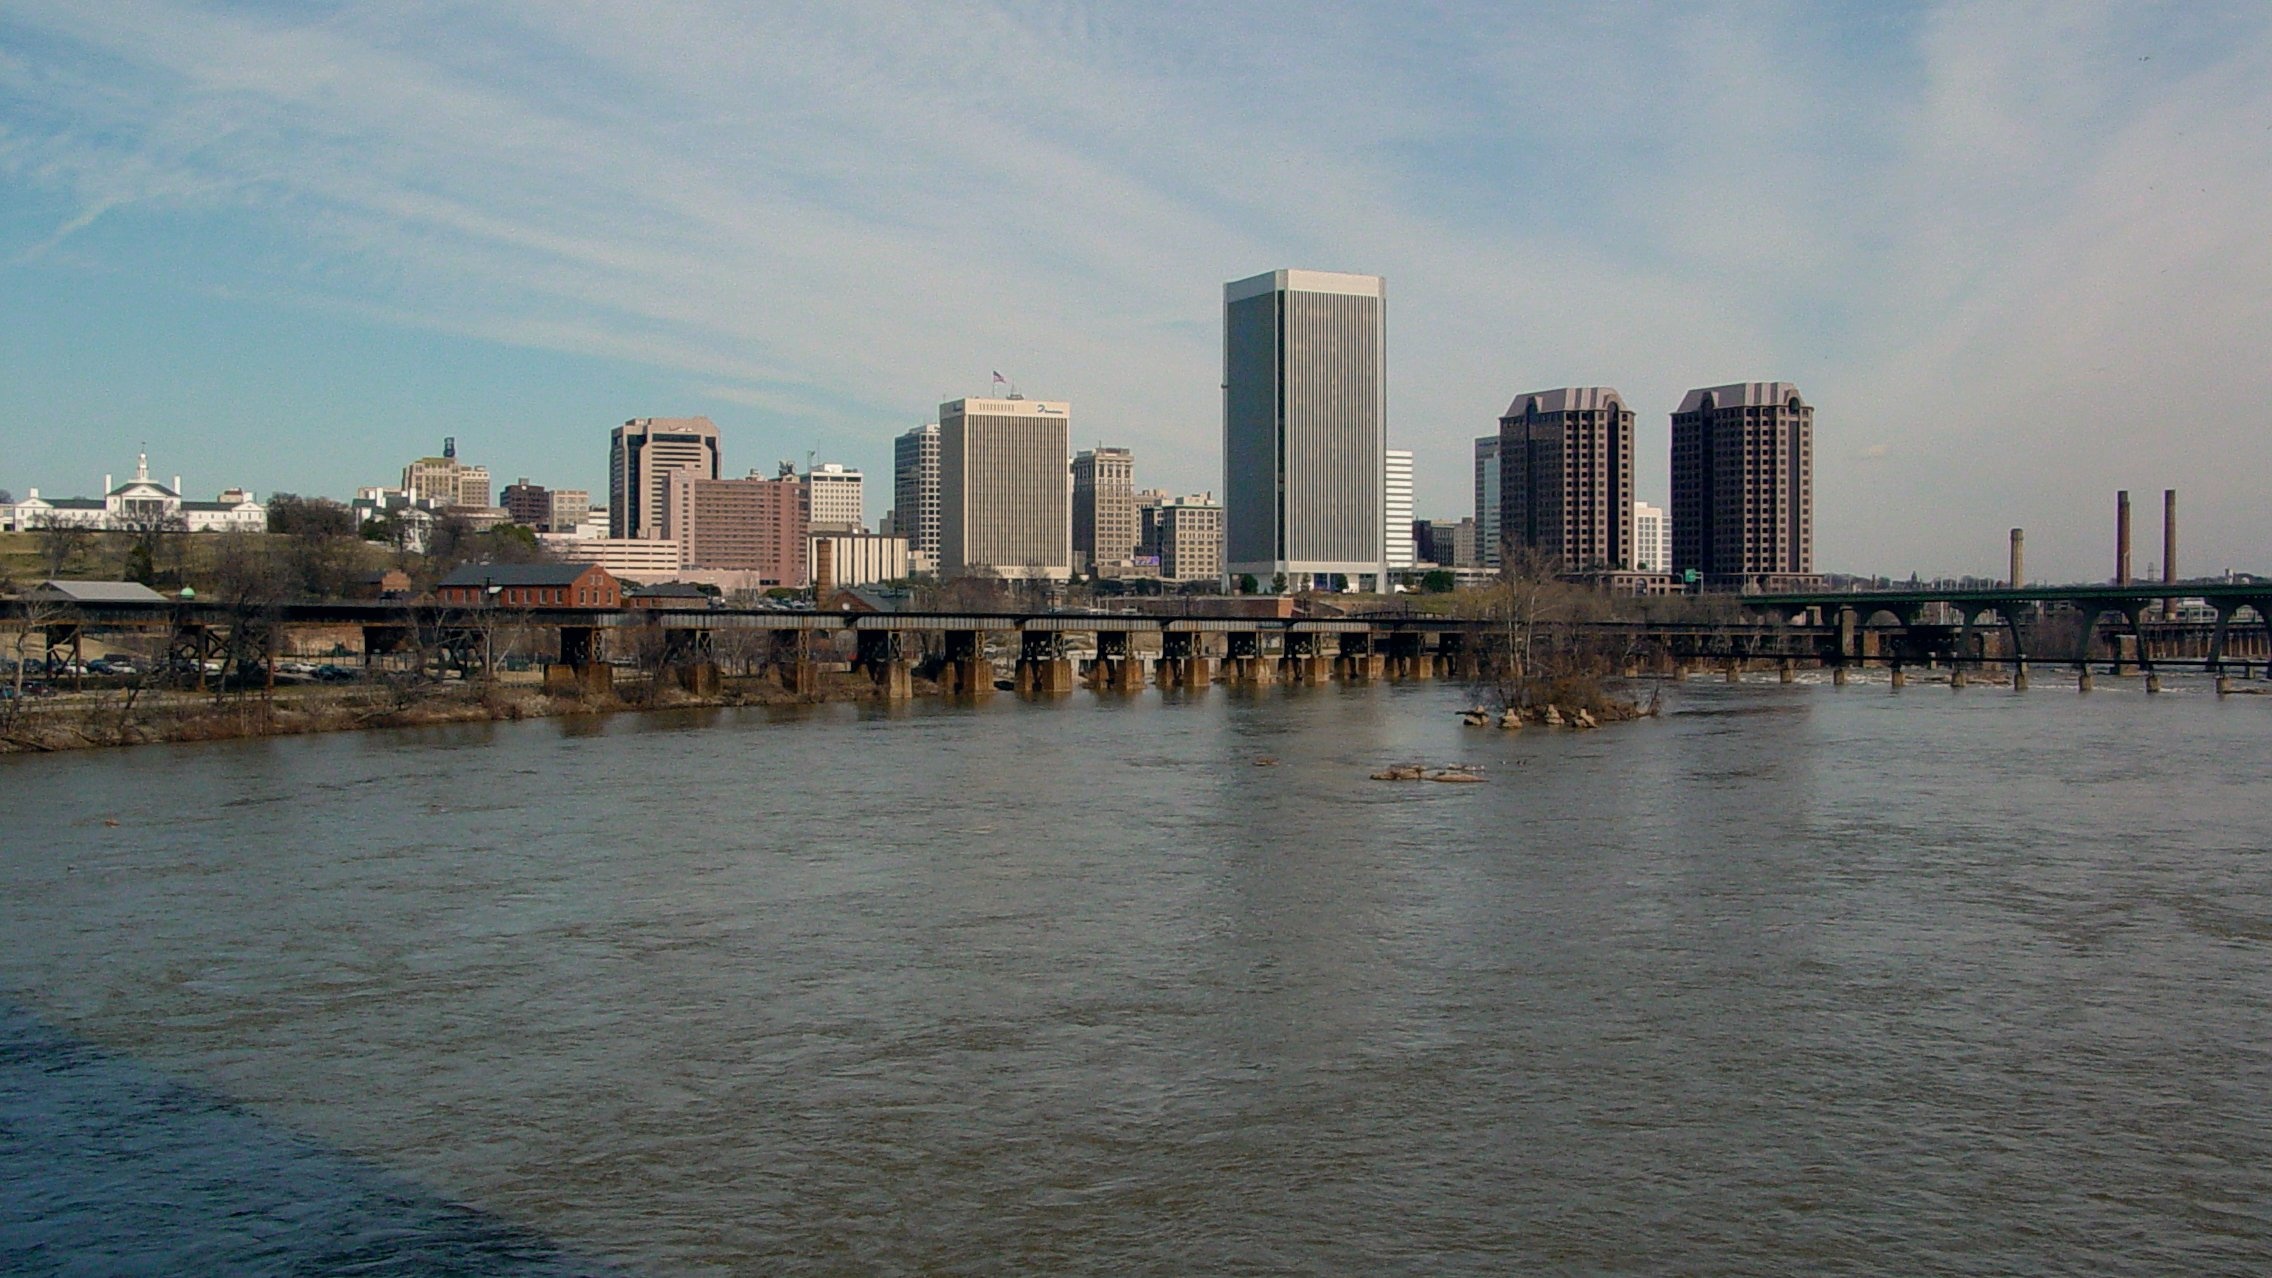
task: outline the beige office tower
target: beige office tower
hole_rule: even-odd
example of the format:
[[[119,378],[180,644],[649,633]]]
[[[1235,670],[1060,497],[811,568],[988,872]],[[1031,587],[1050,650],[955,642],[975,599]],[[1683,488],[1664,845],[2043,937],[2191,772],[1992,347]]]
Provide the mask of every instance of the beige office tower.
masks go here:
[[[1791,382],[1749,382],[1690,390],[1671,419],[1672,567],[1677,574],[1695,570],[1707,589],[1803,587],[1812,575],[1812,412]]]
[[[806,476],[810,489],[811,525],[815,531],[836,532],[865,532],[864,473],[833,462],[810,468]]]
[[[1173,582],[1212,582],[1220,579],[1223,569],[1223,512],[1210,493],[1168,500],[1155,508],[1156,533],[1161,579]]]
[[[1134,557],[1140,538],[1131,453],[1128,449],[1101,447],[1077,453],[1072,462],[1072,546],[1076,565],[1093,572],[1099,564],[1122,564]]]
[[[466,465],[457,459],[454,437],[445,438],[442,456],[419,458],[404,468],[401,487],[415,500],[423,500],[442,507],[481,508],[489,506],[491,496],[491,476],[485,467]]]
[[[941,549],[939,571],[945,577],[986,574],[1007,578],[1067,580],[1072,572],[1068,462],[1069,404],[1012,397],[1005,399],[963,399],[940,405]]]
[[[1634,415],[1615,388],[1567,387],[1517,395],[1500,421],[1500,529],[1506,545],[1534,552],[1562,571],[1576,572],[1626,569],[1632,567],[1634,479]]]
[[[670,535],[665,517],[667,480],[672,470],[693,470],[703,479],[720,478],[720,432],[707,417],[632,419],[614,430],[611,437],[609,525],[611,538],[659,539]]]

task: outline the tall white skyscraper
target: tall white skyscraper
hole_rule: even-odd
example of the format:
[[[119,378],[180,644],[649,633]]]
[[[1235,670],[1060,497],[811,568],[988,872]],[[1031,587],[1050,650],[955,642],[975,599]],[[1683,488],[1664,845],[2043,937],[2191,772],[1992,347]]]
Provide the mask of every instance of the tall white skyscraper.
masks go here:
[[[1264,587],[1281,574],[1290,589],[1326,585],[1335,574],[1386,582],[1385,452],[1386,448],[1385,282],[1378,276],[1282,269],[1225,285],[1224,335],[1225,574],[1233,577],[1252,573]]]
[[[987,572],[1006,578],[1067,580],[1072,574],[1069,468],[1069,405],[1063,402],[971,398],[940,405],[941,548],[938,571],[948,577]]]
[[[1413,535],[1413,453],[1408,450],[1387,450],[1384,455],[1385,511],[1384,539],[1388,566],[1391,570],[1411,569],[1417,561]]]
[[[1501,473],[1499,436],[1495,434],[1474,439],[1474,481],[1476,533],[1480,565],[1493,568],[1500,567],[1500,493]]]
[[[1662,573],[1670,571],[1672,538],[1670,521],[1665,511],[1648,503],[1635,500],[1634,505],[1634,546],[1632,567],[1639,571]]]

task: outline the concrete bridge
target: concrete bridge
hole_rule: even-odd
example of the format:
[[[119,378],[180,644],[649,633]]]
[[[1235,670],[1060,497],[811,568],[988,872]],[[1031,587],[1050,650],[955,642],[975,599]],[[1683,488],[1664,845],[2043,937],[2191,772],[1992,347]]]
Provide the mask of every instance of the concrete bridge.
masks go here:
[[[2093,660],[2105,661],[2118,674],[2134,668],[2146,675],[2148,689],[2158,689],[2158,668],[2199,668],[2218,675],[2248,673],[2250,661],[2272,659],[2272,583],[2168,582],[1787,594],[1736,597],[1747,613],[1774,621],[1830,627],[1837,633],[1827,662],[1839,668],[1874,657],[1894,669],[1898,681],[1904,664],[1948,664],[1960,684],[1966,667],[2009,664],[2016,685],[2026,687],[2030,662],[2073,665],[2084,687],[2089,687]],[[2177,621],[2174,606],[2178,597],[2202,599],[2213,615],[2207,623]],[[1890,632],[1890,642],[1870,653],[1871,628]],[[1930,613],[1942,613],[1943,620],[1927,622]]]

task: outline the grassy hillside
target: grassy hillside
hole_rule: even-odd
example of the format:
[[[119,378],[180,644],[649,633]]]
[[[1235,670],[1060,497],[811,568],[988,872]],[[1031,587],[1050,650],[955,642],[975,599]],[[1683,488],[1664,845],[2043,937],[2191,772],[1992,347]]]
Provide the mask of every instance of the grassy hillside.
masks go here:
[[[59,575],[68,579],[117,580],[124,574],[130,539],[120,534],[100,534],[87,539]],[[0,533],[0,589],[34,584],[51,575],[41,553],[38,533]],[[176,572],[185,585],[200,586],[211,579],[213,555],[221,534],[188,534],[175,538],[158,564],[161,573]],[[353,550],[363,568],[376,569],[390,564],[388,549],[374,543],[356,542]],[[259,541],[280,548],[285,538],[262,534]]]

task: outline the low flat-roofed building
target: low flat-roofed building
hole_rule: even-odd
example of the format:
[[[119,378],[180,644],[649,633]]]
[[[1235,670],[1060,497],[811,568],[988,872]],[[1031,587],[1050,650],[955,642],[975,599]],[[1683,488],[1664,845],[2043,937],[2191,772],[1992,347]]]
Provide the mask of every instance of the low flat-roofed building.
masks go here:
[[[588,538],[565,534],[541,534],[539,540],[549,553],[558,557],[599,564],[617,577],[646,582],[676,579],[683,566],[677,541],[642,538]]]
[[[827,545],[833,581],[837,586],[857,586],[905,580],[913,574],[912,556],[906,538],[880,534],[854,533],[832,533],[816,531],[809,538],[807,564],[816,566],[820,563],[823,543]]]

